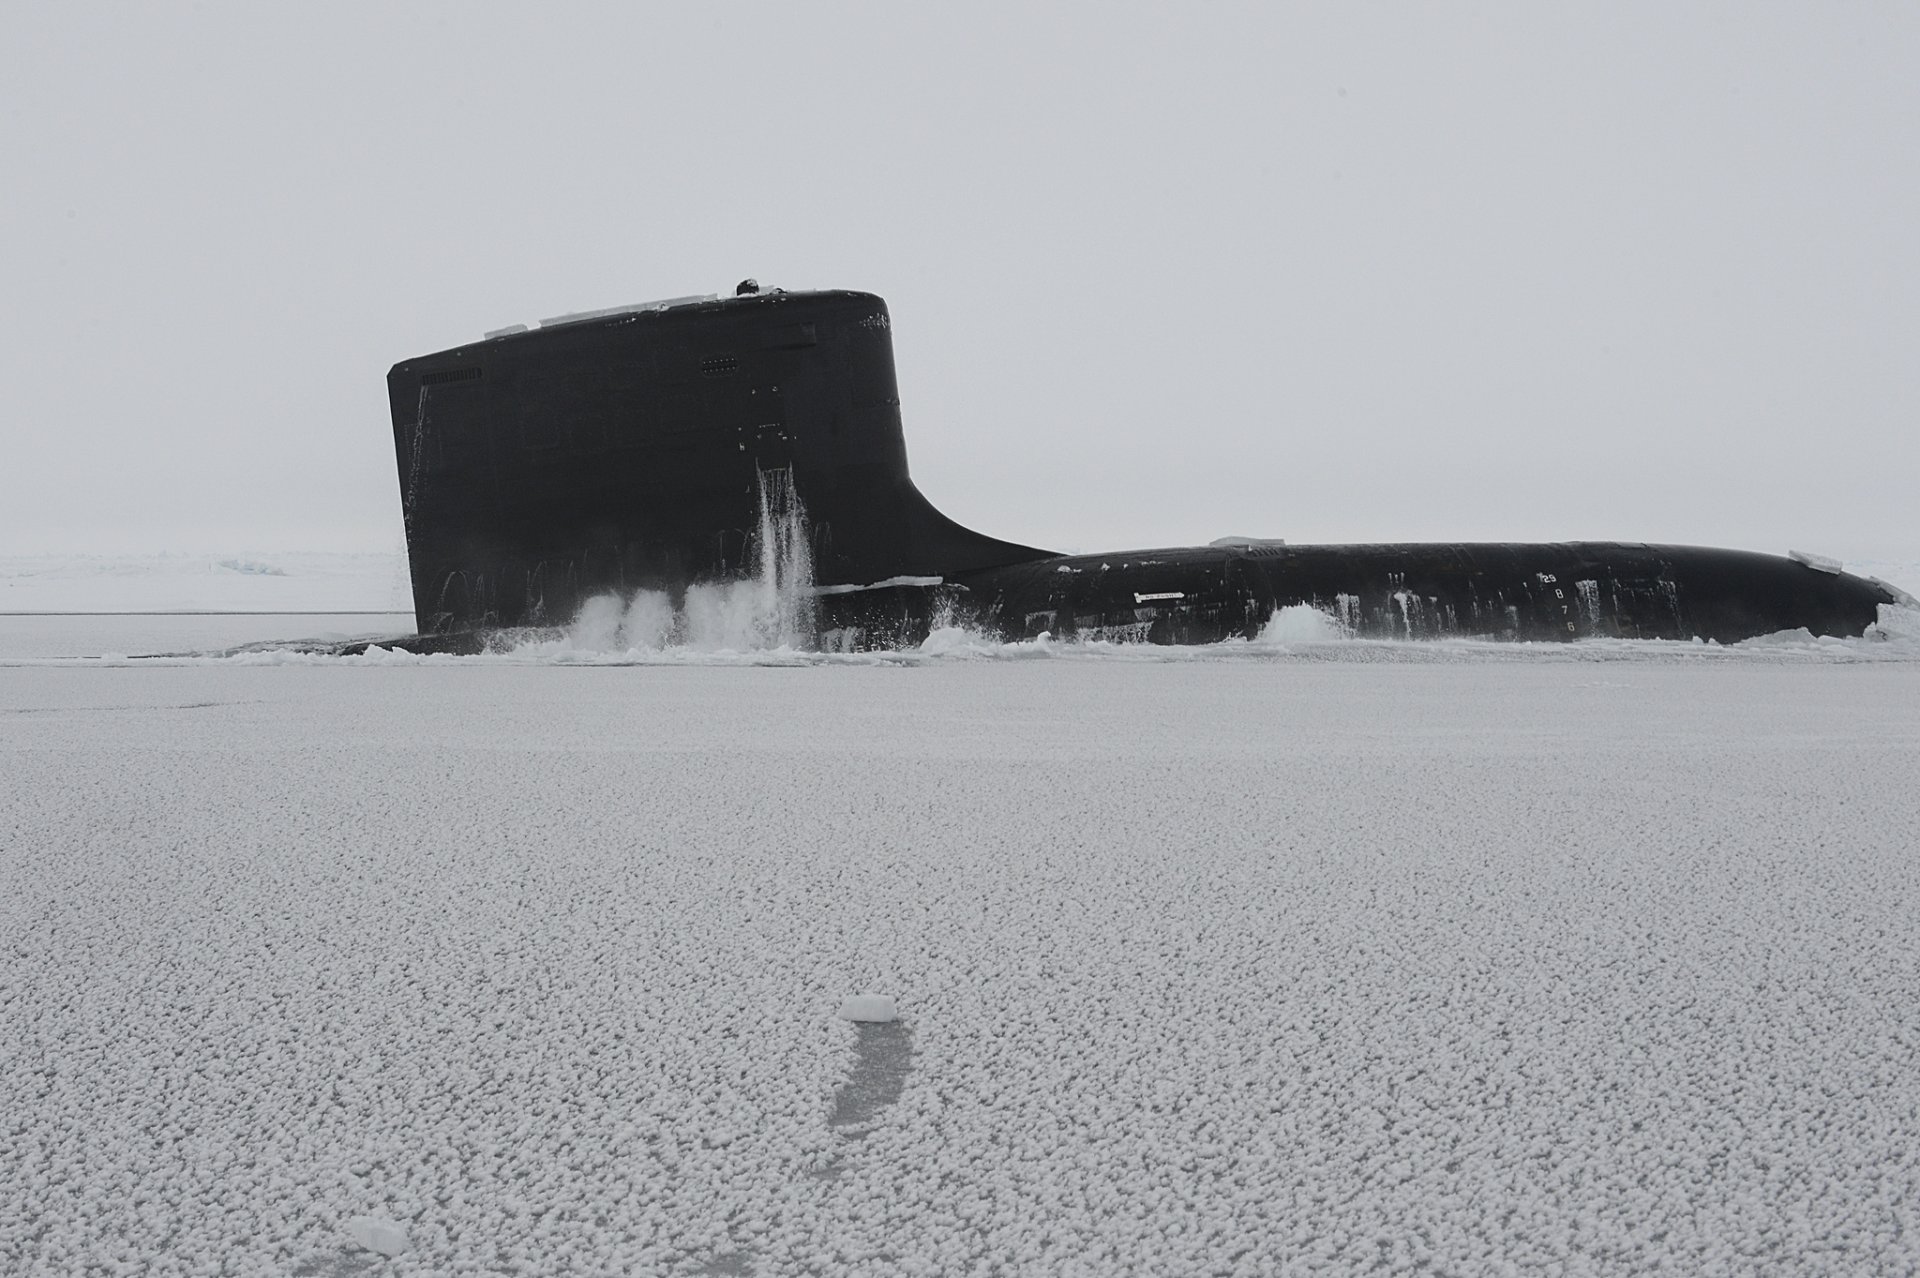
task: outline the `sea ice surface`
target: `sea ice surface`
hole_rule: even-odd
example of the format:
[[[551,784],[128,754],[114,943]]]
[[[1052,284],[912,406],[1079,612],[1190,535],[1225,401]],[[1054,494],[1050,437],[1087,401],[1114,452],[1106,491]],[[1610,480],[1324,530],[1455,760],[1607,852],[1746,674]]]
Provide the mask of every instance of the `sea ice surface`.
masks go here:
[[[132,611],[185,612],[203,611],[410,612],[412,605],[405,553],[293,553],[0,556],[0,613],[106,613]]]
[[[0,663],[0,1273],[808,1274],[1901,1273],[1920,1267],[1920,786],[1920,664],[1899,639],[1835,646],[1790,636],[1757,647],[1248,644],[1209,655],[955,641],[953,653],[746,663],[502,658]],[[364,1215],[405,1231],[404,1255],[343,1254],[344,1223]],[[849,990],[897,994],[912,1021],[861,1025],[836,1016]]]

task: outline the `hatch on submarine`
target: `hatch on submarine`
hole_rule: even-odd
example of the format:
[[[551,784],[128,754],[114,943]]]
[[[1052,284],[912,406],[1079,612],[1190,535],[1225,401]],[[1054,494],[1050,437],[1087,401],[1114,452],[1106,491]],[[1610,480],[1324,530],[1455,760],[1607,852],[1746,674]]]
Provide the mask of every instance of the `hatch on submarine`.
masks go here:
[[[796,530],[811,568],[812,627],[838,647],[888,647],[919,642],[937,621],[956,621],[1011,640],[1041,635],[1189,645],[1256,635],[1279,608],[1309,604],[1355,637],[1569,640],[1597,637],[1735,641],[1796,627],[1827,636],[1861,636],[1884,604],[1913,602],[1900,591],[1819,557],[1627,542],[1299,545],[1235,536],[1208,545],[1070,556],[977,533],[942,514],[916,488],[909,474],[888,307],[878,295],[855,291],[761,291],[749,280],[732,296],[702,295],[566,315],[488,333],[483,340],[394,364],[387,379],[420,648],[470,649],[490,630],[566,624],[592,596],[657,589],[679,599],[689,586],[750,576],[776,524]]]

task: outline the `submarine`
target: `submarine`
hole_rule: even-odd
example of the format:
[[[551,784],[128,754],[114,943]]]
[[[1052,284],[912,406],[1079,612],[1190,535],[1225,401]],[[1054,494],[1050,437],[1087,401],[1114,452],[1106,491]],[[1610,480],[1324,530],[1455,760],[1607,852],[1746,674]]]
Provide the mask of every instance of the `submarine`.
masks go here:
[[[733,291],[567,315],[487,333],[482,340],[394,364],[387,379],[416,623],[415,650],[480,651],[490,633],[564,625],[594,596],[660,590],[677,602],[700,583],[740,581],[764,570],[778,538],[802,569],[810,632],[823,647],[880,648],[918,643],[937,625],[962,624],[1009,641],[1040,637],[1196,645],[1258,634],[1279,609],[1308,604],[1355,638],[1563,641],[1602,637],[1732,642],[1799,627],[1820,636],[1862,636],[1885,604],[1913,604],[1902,591],[1818,556],[1623,542],[1296,545],[1230,536],[1205,546],[1069,555],[976,533],[940,512],[916,489],[909,472],[888,305],[867,291],[763,291],[750,279]]]

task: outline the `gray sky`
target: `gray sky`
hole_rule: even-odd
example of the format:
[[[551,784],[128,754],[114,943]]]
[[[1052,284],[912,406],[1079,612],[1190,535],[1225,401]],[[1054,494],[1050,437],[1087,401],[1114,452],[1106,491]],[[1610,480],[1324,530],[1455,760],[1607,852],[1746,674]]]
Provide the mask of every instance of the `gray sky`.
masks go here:
[[[0,552],[397,548],[401,520],[382,379],[390,363],[544,315],[730,287],[735,282],[872,289],[891,304],[911,462],[921,488],[952,516],[994,535],[1073,550],[1194,543],[1232,532],[1301,541],[1614,538],[1839,551],[1920,545],[1920,6],[1880,5],[1117,6],[17,5],[0,48]]]

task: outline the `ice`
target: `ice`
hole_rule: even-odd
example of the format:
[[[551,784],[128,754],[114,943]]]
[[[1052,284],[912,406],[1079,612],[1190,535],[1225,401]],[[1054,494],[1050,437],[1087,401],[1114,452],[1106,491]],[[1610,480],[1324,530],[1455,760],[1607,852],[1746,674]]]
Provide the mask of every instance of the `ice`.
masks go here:
[[[841,1019],[859,1022],[891,1022],[897,1019],[896,1003],[891,996],[875,994],[850,995],[842,1001],[838,1014]]]
[[[406,555],[398,549],[375,554],[309,551],[79,555],[0,556],[0,614],[142,612],[354,613],[399,614],[413,612]],[[1910,600],[1920,587],[1920,564],[1910,555],[1850,558],[1855,571],[1869,575]],[[790,611],[803,618],[808,595],[840,589],[811,586],[810,567],[807,587],[795,586]],[[873,585],[935,585],[937,579],[903,578]],[[1336,611],[1358,607],[1350,595],[1336,599]],[[788,579],[797,575],[800,567],[789,553]],[[759,579],[764,568],[756,562],[753,575]],[[789,541],[788,551],[804,548]]]
[[[295,553],[0,556],[0,613],[175,612],[231,611],[344,613],[349,612],[412,612],[406,555],[398,551],[383,553]]]
[[[1876,622],[1859,639],[1815,635],[1803,627],[1780,631],[1750,639],[1733,646],[1737,650],[1817,655],[1847,661],[1860,653],[1873,651],[1876,645],[1883,645],[1890,656],[1920,658],[1920,609],[1894,605],[1881,605]]]
[[[1841,560],[1821,555],[1791,549],[1787,555],[1792,560],[1820,572],[1834,574],[1842,572],[1844,566]]]
[[[902,575],[864,584],[839,584],[815,586],[812,592],[817,596],[829,596],[900,587],[936,587],[944,584],[944,578],[939,576],[922,576]]]
[[[224,559],[217,562],[218,567],[237,572],[262,575],[279,576],[288,575],[286,569],[277,565],[257,560],[245,559]]]
[[[1866,637],[1871,641],[1893,642],[1920,651],[1920,603],[1893,606],[1883,605],[1879,608],[1877,621]]]
[[[362,1214],[403,1226],[410,1242],[394,1273],[691,1273],[723,1262],[766,1278],[825,1273],[1907,1273],[1918,1267],[1920,943],[1920,662],[1892,640],[1836,645],[1793,639],[1783,646],[1298,644],[1146,655],[1138,646],[996,645],[989,657],[812,658],[777,670],[711,660],[577,671],[555,657],[0,664],[0,1186],[0,1274],[376,1272],[375,1253],[343,1254],[342,1223]],[[833,1016],[849,991],[909,997],[910,1022],[851,1022]]]
[[[714,294],[678,296],[677,297],[570,313],[540,320],[539,328],[550,328],[630,314],[660,311],[718,301],[718,296]]]
[[[354,1242],[364,1248],[388,1257],[395,1257],[408,1250],[411,1244],[404,1228],[393,1221],[369,1216],[360,1216],[348,1221],[347,1232]]]
[[[1880,577],[1869,577],[1868,580],[1890,592],[1894,598],[1894,607],[1914,611],[1920,611],[1920,600],[1910,593]],[[1887,605],[1882,605],[1883,612]]]
[[[1045,662],[1141,665],[1293,664],[1516,665],[1878,664],[1920,664],[1920,610],[1883,605],[1878,622],[1857,638],[1814,637],[1797,630],[1726,646],[1697,642],[1594,639],[1563,643],[1523,643],[1467,639],[1351,639],[1341,620],[1305,606],[1281,610],[1257,638],[1202,645],[1161,645],[1104,636],[1003,641],[991,633],[947,620],[917,645],[901,649],[849,651],[828,631],[809,644],[786,643],[757,586],[715,587],[709,603],[690,591],[691,609],[675,611],[665,594],[643,592],[625,603],[611,595],[585,609],[570,629],[499,632],[483,655],[417,654],[398,647],[370,646],[362,655],[339,657],[285,642],[300,636],[338,640],[378,638],[363,627],[385,620],[384,635],[402,630],[403,615],[311,617],[0,617],[0,666],[99,662],[104,654],[140,665],[358,666],[695,665],[720,666],[912,666],[958,662],[1007,663]],[[227,651],[255,639],[279,644]]]

